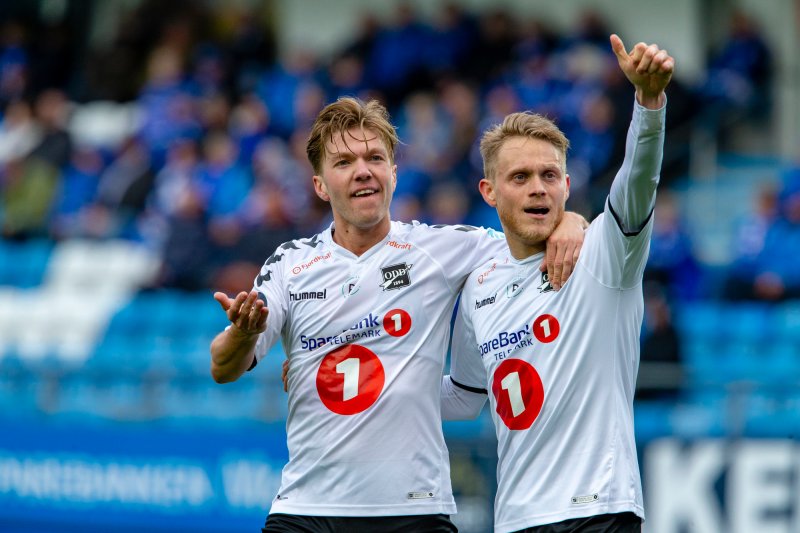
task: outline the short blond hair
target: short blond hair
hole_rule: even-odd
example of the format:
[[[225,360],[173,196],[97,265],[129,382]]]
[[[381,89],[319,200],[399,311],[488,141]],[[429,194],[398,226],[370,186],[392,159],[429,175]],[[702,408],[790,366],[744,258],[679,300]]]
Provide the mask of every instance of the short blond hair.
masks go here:
[[[390,162],[394,163],[394,150],[399,141],[395,127],[389,122],[389,115],[385,107],[376,100],[371,100],[366,103],[359,99],[350,97],[343,97],[328,105],[320,112],[312,126],[306,146],[306,153],[316,175],[321,175],[324,160],[326,143],[333,140],[334,135],[340,134],[344,140],[344,133],[351,128],[369,129],[374,131],[383,142],[389,153]]]
[[[553,121],[540,114],[528,112],[518,112],[507,115],[501,124],[495,125],[483,134],[480,144],[480,151],[483,161],[484,175],[487,179],[494,180],[494,174],[499,150],[505,141],[512,137],[521,137],[539,139],[549,142],[560,151],[566,166],[566,154],[570,143],[564,134]]]

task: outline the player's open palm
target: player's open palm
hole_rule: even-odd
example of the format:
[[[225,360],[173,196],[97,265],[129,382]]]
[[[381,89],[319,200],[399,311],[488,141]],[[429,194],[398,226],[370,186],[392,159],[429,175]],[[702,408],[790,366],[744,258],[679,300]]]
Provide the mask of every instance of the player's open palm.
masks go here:
[[[266,322],[268,314],[268,310],[265,306],[263,301],[259,299],[256,290],[249,293],[241,292],[233,299],[221,292],[215,292],[214,297],[220,304],[233,326],[230,331],[234,334],[239,334],[247,336],[256,335],[266,330]]]
[[[634,85],[642,103],[647,99],[659,98],[661,94],[670,82],[674,69],[674,58],[656,44],[637,43],[630,52],[626,51],[625,45],[617,35],[613,34],[610,38],[612,48],[621,69],[630,82]]]

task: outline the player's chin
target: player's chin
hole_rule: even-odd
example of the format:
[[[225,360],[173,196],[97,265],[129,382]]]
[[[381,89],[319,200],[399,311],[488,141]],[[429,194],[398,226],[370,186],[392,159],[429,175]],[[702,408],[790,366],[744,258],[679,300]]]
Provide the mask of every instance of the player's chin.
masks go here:
[[[526,235],[529,242],[533,244],[540,243],[548,239],[555,229],[555,224],[551,221],[537,221],[533,222],[530,222],[525,225],[522,233]]]
[[[354,217],[357,221],[355,225],[363,229],[368,229],[373,227],[380,223],[384,218],[388,217],[388,211],[383,209],[373,209],[371,210],[363,210]]]
[[[555,220],[553,216],[540,217],[526,216],[520,222],[520,226],[533,233],[552,232],[556,226]]]

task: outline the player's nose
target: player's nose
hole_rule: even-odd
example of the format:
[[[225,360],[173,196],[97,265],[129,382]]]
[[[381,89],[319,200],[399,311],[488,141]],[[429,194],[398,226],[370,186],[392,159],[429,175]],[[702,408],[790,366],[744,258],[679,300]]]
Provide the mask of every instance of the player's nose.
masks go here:
[[[528,187],[527,194],[533,196],[542,195],[546,193],[543,180],[538,176],[533,176],[532,179],[528,180]]]
[[[361,158],[357,158],[355,162],[354,167],[354,177],[357,179],[368,179],[372,175],[368,165],[367,165],[366,161]]]

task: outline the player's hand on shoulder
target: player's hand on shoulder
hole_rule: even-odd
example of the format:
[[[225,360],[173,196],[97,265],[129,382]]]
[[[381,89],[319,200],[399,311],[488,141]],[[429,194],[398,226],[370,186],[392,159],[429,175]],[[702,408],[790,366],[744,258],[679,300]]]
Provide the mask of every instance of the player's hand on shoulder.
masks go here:
[[[258,293],[254,290],[249,293],[241,291],[234,299],[230,299],[227,295],[221,292],[215,292],[214,297],[220,304],[232,325],[229,331],[232,336],[250,336],[257,335],[266,330],[266,322],[268,314],[268,310],[263,301],[258,297]]]
[[[624,44],[618,35],[612,34],[610,40],[612,49],[618,61],[620,68],[636,89],[637,99],[641,105],[653,109],[663,106],[664,100],[663,92],[669,83],[674,71],[675,62],[674,58],[656,44],[637,43],[630,52],[627,52]]]
[[[571,275],[577,262],[584,239],[584,233],[588,223],[584,217],[574,212],[565,212],[560,223],[547,240],[545,258],[540,266],[540,270],[547,273],[551,285],[555,290],[559,290]]]
[[[282,373],[281,377],[283,385],[284,392],[288,392],[288,375],[290,364],[288,358],[283,361],[282,367]]]

